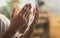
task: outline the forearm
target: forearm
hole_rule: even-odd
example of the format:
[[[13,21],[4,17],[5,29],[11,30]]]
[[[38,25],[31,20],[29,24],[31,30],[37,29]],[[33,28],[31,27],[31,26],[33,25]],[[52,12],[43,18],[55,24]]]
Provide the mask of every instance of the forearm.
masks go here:
[[[29,38],[31,35],[32,34],[34,25],[31,25],[24,33],[22,37],[23,38]]]
[[[9,38],[13,37],[16,32],[18,28],[19,27],[14,26],[16,25],[10,24],[9,28],[5,31],[1,37],[2,38]]]

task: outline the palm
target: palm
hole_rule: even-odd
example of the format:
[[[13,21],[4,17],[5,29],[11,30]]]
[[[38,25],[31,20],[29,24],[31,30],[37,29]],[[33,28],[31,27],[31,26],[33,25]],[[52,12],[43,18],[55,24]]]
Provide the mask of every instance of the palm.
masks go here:
[[[16,25],[16,27],[22,27],[25,23],[26,25],[27,19],[28,15],[29,17],[30,12],[29,12],[31,8],[31,4],[26,4],[20,12],[15,16],[14,17],[15,7],[11,15],[10,22],[11,20],[11,23]],[[28,10],[27,11],[27,9],[28,9]]]

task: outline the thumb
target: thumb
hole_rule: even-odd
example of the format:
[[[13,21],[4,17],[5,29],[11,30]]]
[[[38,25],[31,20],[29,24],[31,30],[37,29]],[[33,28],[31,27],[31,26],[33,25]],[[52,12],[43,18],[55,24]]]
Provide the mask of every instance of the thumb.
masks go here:
[[[10,15],[10,19],[12,19],[14,16],[15,8],[14,8],[11,13]]]

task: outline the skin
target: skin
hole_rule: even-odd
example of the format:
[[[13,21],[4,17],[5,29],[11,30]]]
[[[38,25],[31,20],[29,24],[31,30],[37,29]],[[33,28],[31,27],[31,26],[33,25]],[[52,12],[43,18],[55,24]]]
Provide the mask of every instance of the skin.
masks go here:
[[[9,27],[1,37],[2,38],[9,38],[13,37],[17,30],[23,26],[25,26],[23,25],[27,22],[27,18],[29,15],[30,14],[29,11],[31,8],[31,4],[26,4],[23,8],[19,13],[18,15],[14,16],[15,11],[15,7],[13,10],[10,17],[10,26]],[[27,9],[28,9],[28,10],[27,11]]]
[[[15,11],[15,7],[10,16],[10,26],[9,27],[1,37],[2,38],[12,38],[18,29],[24,26],[25,26],[25,25],[27,22],[28,17],[31,12],[31,4],[26,4],[23,8],[19,13],[19,15],[18,13],[15,17],[14,15]],[[23,34],[21,38],[29,38],[32,32],[33,32],[33,28],[37,21],[39,12],[38,9],[38,7],[36,6],[33,11],[34,18],[31,24],[29,24],[31,25],[26,28],[28,28]],[[28,9],[28,10],[27,11],[27,9]]]
[[[23,38],[30,38],[31,35],[33,31],[33,29],[38,19],[39,12],[38,9],[37,4],[33,11],[34,19],[30,25],[31,26],[26,27],[29,29],[26,31],[25,31],[22,37]]]

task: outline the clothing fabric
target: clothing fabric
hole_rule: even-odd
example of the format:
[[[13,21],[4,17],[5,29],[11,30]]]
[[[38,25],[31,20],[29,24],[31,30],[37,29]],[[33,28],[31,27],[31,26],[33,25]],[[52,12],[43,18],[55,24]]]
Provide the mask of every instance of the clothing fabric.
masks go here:
[[[0,35],[3,34],[4,31],[8,28],[10,21],[5,15],[1,14],[0,15]]]
[[[10,21],[5,15],[1,14],[0,15],[0,36],[4,33],[9,26],[10,22]],[[19,37],[23,35],[21,34],[20,34],[17,32],[14,36],[13,38],[21,38]]]

